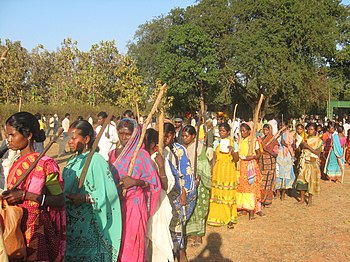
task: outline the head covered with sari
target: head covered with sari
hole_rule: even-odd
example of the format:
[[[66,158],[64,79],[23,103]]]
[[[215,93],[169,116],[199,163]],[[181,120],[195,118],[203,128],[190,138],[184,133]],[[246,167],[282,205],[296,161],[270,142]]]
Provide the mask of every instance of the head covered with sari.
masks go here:
[[[265,128],[269,130],[269,133],[262,139],[261,143],[263,147],[266,150],[270,152],[272,152],[274,150],[275,146],[278,146],[279,144],[276,139],[273,139],[272,125],[270,124],[265,124],[263,127],[264,130]]]

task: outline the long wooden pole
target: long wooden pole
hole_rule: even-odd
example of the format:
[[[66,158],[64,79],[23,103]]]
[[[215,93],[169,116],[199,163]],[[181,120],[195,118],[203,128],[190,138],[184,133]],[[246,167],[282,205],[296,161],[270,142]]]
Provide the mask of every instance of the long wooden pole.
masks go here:
[[[79,191],[82,187],[84,183],[85,178],[87,174],[88,169],[95,151],[96,151],[99,142],[103,134],[105,129],[110,123],[111,117],[112,119],[112,114],[108,114],[108,115],[98,134],[95,139],[88,155],[80,176],[78,190]]]
[[[254,113],[253,122],[253,128],[250,135],[251,138],[249,146],[249,155],[253,155],[254,150],[255,146],[255,139],[259,114],[262,103],[264,97],[262,93],[261,95],[258,104]]]
[[[129,166],[127,175],[130,176],[132,175],[133,170],[136,158],[139,151],[143,143],[143,142],[147,127],[150,122],[152,117],[156,111],[160,103],[163,96],[167,89],[167,85],[165,83],[160,89],[160,90],[153,106],[142,128],[141,135],[138,143],[134,152]],[[125,197],[126,191],[126,189],[123,190],[123,194]]]
[[[163,148],[164,146],[164,110],[165,109],[161,108],[158,121],[158,152],[163,158],[164,156]]]

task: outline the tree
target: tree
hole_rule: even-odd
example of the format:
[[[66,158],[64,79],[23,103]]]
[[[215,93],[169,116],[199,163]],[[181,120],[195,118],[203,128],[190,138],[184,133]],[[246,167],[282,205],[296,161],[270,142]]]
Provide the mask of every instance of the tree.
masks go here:
[[[211,88],[215,87],[218,81],[218,69],[216,49],[211,44],[210,37],[197,26],[188,24],[171,27],[167,34],[158,56],[158,63],[160,66],[160,79],[168,84],[170,87],[168,92],[170,96],[174,96],[177,102],[174,109],[179,112],[185,109],[192,110],[198,109],[199,103],[203,113],[204,111],[204,99]]]

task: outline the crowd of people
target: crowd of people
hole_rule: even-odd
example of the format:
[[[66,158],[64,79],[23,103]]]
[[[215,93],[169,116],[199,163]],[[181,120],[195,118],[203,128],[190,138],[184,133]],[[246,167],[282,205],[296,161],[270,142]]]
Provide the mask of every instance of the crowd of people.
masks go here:
[[[340,121],[319,121],[318,117],[292,119],[288,122],[259,119],[257,123],[236,119],[230,120],[223,117],[207,117],[198,122],[193,118],[187,125],[182,117],[166,119],[162,136],[150,124],[143,137],[141,131],[144,122],[136,119],[129,109],[121,119],[113,119],[107,123],[107,112],[99,112],[94,130],[92,116],[89,121],[79,118],[71,124],[69,112],[62,122],[63,136],[59,143],[59,155],[65,154],[66,142],[69,147],[70,156],[61,172],[55,159],[41,154],[47,136],[49,141],[59,126],[55,124],[55,115],[49,117],[49,124],[44,128],[42,117],[26,112],[15,113],[5,121],[6,139],[0,149],[2,201],[6,201],[8,205],[20,207],[23,213],[19,224],[26,250],[20,254],[26,261],[173,261],[187,261],[186,247],[201,245],[207,226],[224,226],[231,231],[245,215],[250,221],[267,214],[264,208],[270,207],[276,198],[284,200],[286,195],[295,197],[300,205],[312,205],[314,196],[320,192],[320,179],[341,183],[344,176],[344,164],[350,161],[350,136],[343,133],[350,132],[350,127]],[[97,149],[93,146],[97,135],[101,134]],[[29,173],[21,183],[17,183],[25,173]],[[19,254],[8,253],[10,258],[14,256],[18,259]]]

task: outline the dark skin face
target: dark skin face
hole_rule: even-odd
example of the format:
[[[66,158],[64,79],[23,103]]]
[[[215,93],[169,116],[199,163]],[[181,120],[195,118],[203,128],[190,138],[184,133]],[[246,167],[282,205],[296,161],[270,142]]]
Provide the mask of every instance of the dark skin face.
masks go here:
[[[164,147],[168,146],[174,142],[174,140],[175,134],[171,132],[167,132],[169,133],[164,134]]]
[[[228,137],[230,133],[231,132],[227,131],[224,127],[219,127],[219,134],[221,139],[224,139]]]
[[[97,120],[98,124],[99,125],[103,125],[105,120],[106,119],[101,116],[99,116]]]
[[[118,135],[120,142],[120,143],[123,147],[127,144],[131,137],[132,133],[127,127],[124,127],[118,130]]]
[[[31,146],[30,139],[32,138],[32,134],[31,134],[27,137],[24,136],[18,131],[13,127],[9,125],[6,125],[5,129],[6,133],[6,136],[9,144],[9,148],[16,151],[19,150],[21,151],[21,155],[23,150],[25,155],[30,152],[31,152]]]
[[[307,130],[309,135],[314,136],[316,135],[316,131],[314,127],[313,126],[309,126]]]
[[[243,125],[240,129],[241,135],[243,138],[249,137],[250,133],[250,130],[246,129]]]
[[[303,130],[304,131],[303,127],[299,126],[296,128],[296,131],[299,135],[302,134]]]
[[[262,131],[263,131],[264,136],[267,136],[270,132],[269,128],[264,127]]]
[[[88,136],[84,137],[79,133],[81,133],[79,129],[74,128],[70,128],[72,129],[69,129],[68,133],[70,137],[68,144],[71,150],[71,151],[76,152],[79,154],[86,152],[88,150],[86,147],[86,146],[90,140],[90,137]]]
[[[183,132],[182,135],[183,141],[186,146],[190,145],[194,140],[196,136],[197,135],[191,135],[187,132]]]

